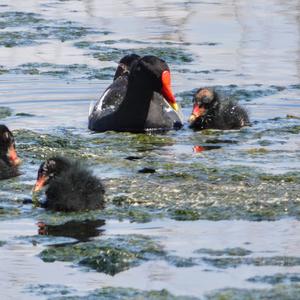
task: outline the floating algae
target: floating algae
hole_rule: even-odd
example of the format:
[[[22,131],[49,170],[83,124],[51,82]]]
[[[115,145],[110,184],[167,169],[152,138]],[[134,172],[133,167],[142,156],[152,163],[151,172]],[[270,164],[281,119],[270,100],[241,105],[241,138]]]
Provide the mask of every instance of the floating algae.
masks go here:
[[[90,294],[82,297],[74,298],[79,300],[84,299],[90,300],[94,299],[113,300],[121,299],[128,300],[137,300],[141,299],[146,300],[198,300],[194,297],[182,296],[176,296],[172,294],[166,290],[152,291],[146,291],[138,290],[130,288],[108,288],[110,287],[97,290]]]
[[[74,64],[68,65],[48,63],[26,63],[28,64],[23,64],[16,67],[7,71],[11,74],[16,74],[39,75],[50,76],[62,78],[81,79],[98,79],[103,80],[108,79],[112,79],[114,75],[115,68],[110,67],[102,68],[93,68],[85,64]]]
[[[58,300],[93,300],[97,299],[108,300],[116,300],[120,299],[125,300],[186,300],[197,300],[198,298],[186,296],[176,296],[164,289],[162,290],[153,290],[147,291],[139,290],[131,288],[120,288],[106,287],[99,289],[93,291],[83,296],[77,296],[78,293],[79,292],[66,286],[58,285],[42,284],[37,285],[31,285],[26,288],[25,291],[40,296],[46,295],[52,297],[47,299]]]
[[[140,260],[136,256],[136,255],[124,249],[120,249],[107,247],[102,247],[97,249],[97,255],[95,256],[83,258],[80,262],[80,265],[91,268],[91,269],[108,274],[112,276],[118,273],[126,270],[140,264]]]
[[[212,256],[244,256],[248,255],[252,253],[251,251],[243,248],[238,247],[236,248],[227,248],[223,250],[204,249],[199,249],[194,251],[195,253],[200,254],[204,254]]]
[[[300,274],[298,273],[277,273],[273,275],[259,276],[255,276],[247,279],[248,281],[258,283],[265,283],[273,285],[280,284],[284,284],[299,283],[300,281]]]
[[[62,285],[58,284],[41,284],[33,285],[35,284],[31,284],[27,286],[24,289],[25,292],[34,294],[38,296],[47,296],[52,297],[47,299],[53,299],[57,297],[64,296],[71,294],[73,294],[77,292],[76,290],[67,286]]]
[[[252,155],[264,155],[269,152],[266,148],[253,148],[245,151],[248,151],[246,152]]]
[[[299,116],[291,115],[287,115],[286,118],[289,119],[295,119],[300,120],[300,117]]]
[[[168,47],[150,47],[150,46],[143,48],[132,48],[124,49],[108,47],[107,43],[99,42],[100,43],[94,42],[81,41],[74,43],[74,46],[83,49],[87,49],[91,51],[91,55],[95,58],[101,61],[113,61],[117,62],[124,56],[131,53],[135,53],[141,56],[150,55],[154,55],[159,57],[168,62],[168,64],[177,64],[188,63],[193,61],[192,55],[187,51],[182,48]]]
[[[166,259],[168,262],[170,264],[178,268],[186,268],[195,266],[199,264],[199,259],[194,258],[190,257],[191,258],[185,258],[172,255],[168,255],[166,258]]]
[[[57,39],[63,42],[69,40],[73,40],[78,39],[90,34],[100,34],[101,31],[92,29],[81,25],[75,22],[62,20],[53,20],[45,19],[39,14],[23,12],[4,12],[0,14],[0,28],[3,29],[0,33],[0,46],[10,47],[23,46],[29,46],[46,42],[50,39]],[[16,27],[22,27],[22,30],[17,31]]]
[[[11,116],[12,112],[12,110],[8,107],[0,107],[0,119],[7,118],[5,117]]]
[[[229,289],[223,289],[209,294],[204,297],[204,300],[257,300],[261,299],[284,300],[294,300],[299,299],[300,289],[300,285],[294,284],[292,285],[278,285],[271,289],[233,289],[227,288]]]
[[[0,46],[4,46],[5,47],[10,48],[18,46],[30,46],[39,44],[41,42],[37,40],[42,37],[37,34],[36,34],[29,32],[14,32],[11,31],[7,32],[0,32]]]
[[[186,221],[199,220],[200,218],[199,212],[188,209],[178,209],[173,212],[173,218],[178,221]]]
[[[272,257],[235,257],[213,258],[203,258],[203,261],[217,268],[225,269],[228,268],[236,268],[241,265],[265,266],[280,266],[284,267],[293,266],[300,266],[300,257],[278,256]]]
[[[160,258],[164,253],[164,252],[160,246],[150,239],[146,237],[133,235],[134,236],[117,236],[112,238],[96,241],[63,246],[57,247],[53,247],[43,250],[40,254],[41,259],[46,262],[63,261],[70,261],[81,266],[88,267],[97,271],[112,275],[116,274],[138,265],[150,259]]]
[[[45,21],[40,14],[23,12],[17,11],[8,11],[4,12],[0,12],[0,18],[1,19],[0,24],[0,28],[3,29],[7,27],[17,27],[26,25],[27,26],[31,26],[36,25],[36,24],[45,22]]]
[[[0,75],[4,74],[9,72],[9,70],[5,69],[1,64],[0,67]]]
[[[5,206],[7,207],[0,207],[0,218],[1,220],[5,219],[9,219],[14,217],[18,217],[21,216],[21,212],[18,208],[10,206]]]

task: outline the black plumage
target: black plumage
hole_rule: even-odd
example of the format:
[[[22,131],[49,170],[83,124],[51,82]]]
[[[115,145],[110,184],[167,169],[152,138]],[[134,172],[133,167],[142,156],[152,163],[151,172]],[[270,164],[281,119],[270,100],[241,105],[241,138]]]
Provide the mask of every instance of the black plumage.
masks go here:
[[[190,127],[196,130],[209,129],[220,129],[224,130],[233,129],[239,129],[244,126],[249,126],[250,124],[249,117],[247,111],[243,107],[239,105],[235,102],[229,99],[221,101],[219,96],[215,90],[211,88],[201,88],[195,93],[193,101],[193,110],[191,115],[189,119]]]
[[[38,171],[37,182],[32,192],[36,192],[45,186],[46,202],[42,204],[44,208],[55,211],[62,211],[67,212],[92,210],[104,208],[104,188],[102,182],[87,169],[82,163],[73,161],[63,157],[56,156],[49,159],[42,163]]]
[[[90,112],[89,117],[89,129],[100,132],[111,130],[118,131],[143,132],[153,130],[163,130],[178,129],[182,127],[182,119],[180,109],[171,90],[170,75],[170,71],[168,65],[162,60],[154,56],[145,56],[141,58],[135,55],[122,58],[119,65],[113,83],[106,89],[104,93]]]
[[[0,125],[0,179],[6,179],[20,175],[19,171],[18,170],[18,165],[20,164],[20,160],[17,155],[15,147],[15,144],[14,137],[11,131],[4,125]]]
[[[125,79],[128,79],[128,76],[130,72],[130,70],[133,64],[135,64],[140,58],[140,56],[135,54],[130,54],[125,56],[119,61],[117,69],[114,76],[114,80],[122,76],[125,76]]]

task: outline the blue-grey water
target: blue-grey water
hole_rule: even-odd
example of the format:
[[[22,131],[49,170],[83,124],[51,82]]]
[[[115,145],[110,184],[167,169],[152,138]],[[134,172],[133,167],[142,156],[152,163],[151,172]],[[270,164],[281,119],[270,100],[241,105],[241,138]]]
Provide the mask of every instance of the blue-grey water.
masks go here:
[[[0,7],[0,120],[14,131],[18,153],[22,160],[21,176],[0,182],[0,299],[95,299],[189,299],[183,296],[201,299],[300,299],[300,257],[299,253],[300,203],[300,1],[176,1],[143,1],[49,0],[41,1],[1,0]],[[241,130],[192,132],[186,124],[182,130],[165,134],[149,135],[112,132],[93,134],[87,129],[87,119],[90,103],[97,100],[112,80],[118,60],[124,55],[132,52],[157,55],[166,60],[171,70],[173,89],[187,120],[192,107],[192,94],[198,87],[213,86],[225,97],[232,97],[247,109],[253,126]],[[23,204],[23,200],[30,198],[38,167],[43,159],[57,153],[85,161],[105,183],[107,205],[104,211],[80,214],[47,213],[42,209]],[[111,250],[116,253],[117,264],[96,263],[103,256],[112,260]],[[155,168],[155,174],[142,174],[137,171],[146,167]],[[195,153],[192,148],[198,144],[212,150]],[[38,222],[47,223],[48,231],[40,232]],[[81,235],[73,233],[82,223],[86,224]],[[66,225],[75,220],[70,231]]]

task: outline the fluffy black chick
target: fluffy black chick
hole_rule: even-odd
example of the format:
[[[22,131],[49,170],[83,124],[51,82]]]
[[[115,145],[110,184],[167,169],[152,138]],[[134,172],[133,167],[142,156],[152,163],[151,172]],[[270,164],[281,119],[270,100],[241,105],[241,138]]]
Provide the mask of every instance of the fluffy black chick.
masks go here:
[[[32,192],[36,192],[46,186],[46,202],[41,205],[48,210],[68,212],[93,210],[104,208],[104,188],[102,182],[79,162],[72,161],[63,157],[56,156],[50,158],[41,164],[39,169],[36,183]]]
[[[11,131],[4,125],[0,125],[0,179],[6,179],[20,175],[19,171],[18,170],[18,166],[21,162],[17,155],[15,145],[14,137]]]
[[[189,119],[190,127],[196,130],[209,129],[220,129],[224,130],[233,129],[240,129],[241,127],[250,125],[249,117],[247,111],[242,107],[233,101],[231,100],[220,100],[219,96],[215,90],[211,88],[201,88],[194,94],[193,105],[193,110],[191,115]]]

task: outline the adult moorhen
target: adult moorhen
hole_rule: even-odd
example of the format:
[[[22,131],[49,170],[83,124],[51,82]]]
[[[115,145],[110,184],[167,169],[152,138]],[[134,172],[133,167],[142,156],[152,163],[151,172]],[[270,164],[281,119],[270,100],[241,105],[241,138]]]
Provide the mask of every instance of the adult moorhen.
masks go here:
[[[127,72],[121,72],[121,77],[118,71],[112,84],[107,88],[102,96],[91,110],[89,116],[89,129],[100,132],[111,130],[118,131],[140,132],[151,131],[161,131],[173,129],[178,129],[182,127],[182,115],[181,110],[175,99],[171,89],[171,79],[170,70],[166,62],[154,56],[149,56],[151,55],[140,58],[135,57],[129,64],[124,64]]]

